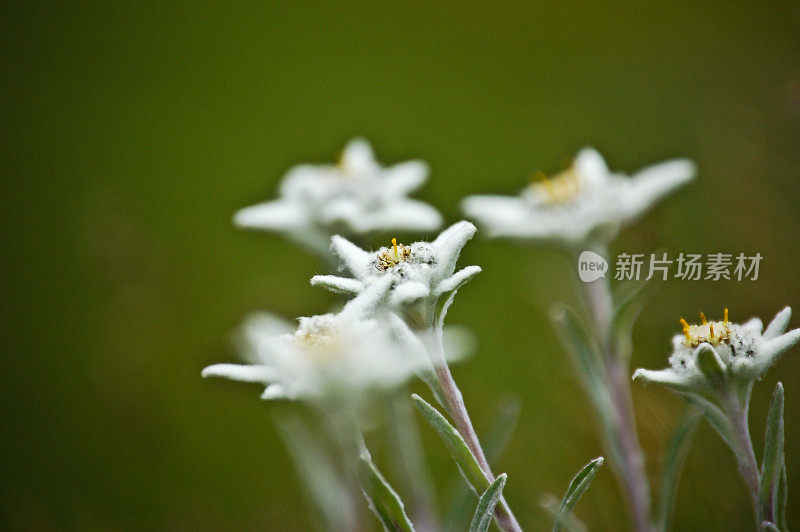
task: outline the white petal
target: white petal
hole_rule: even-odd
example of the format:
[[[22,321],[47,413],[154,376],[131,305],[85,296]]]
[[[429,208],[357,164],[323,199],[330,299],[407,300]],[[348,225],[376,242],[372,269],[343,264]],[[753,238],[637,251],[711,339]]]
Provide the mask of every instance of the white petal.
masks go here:
[[[429,171],[429,167],[424,161],[418,160],[413,160],[397,164],[384,170],[383,175],[383,185],[386,198],[404,196],[420,187],[426,181]]]
[[[459,289],[464,284],[468,281],[483,270],[478,266],[469,266],[460,270],[448,278],[440,282],[434,289],[433,295],[437,297],[444,293]]]
[[[314,184],[319,183],[321,179],[334,173],[336,168],[332,165],[324,165],[303,164],[292,167],[285,173],[279,185],[279,193],[282,197],[298,201],[307,201],[309,198],[309,193],[313,193],[315,189]]]
[[[357,176],[365,176],[377,173],[381,168],[375,160],[374,153],[369,142],[362,138],[354,138],[348,142],[343,151],[341,157],[341,165],[346,172],[350,172]]]
[[[270,361],[271,347],[271,342],[280,336],[291,332],[294,328],[290,322],[278,316],[265,312],[261,312],[250,316],[245,320],[233,338],[239,348],[240,357],[246,362],[257,365],[264,365]]]
[[[290,332],[293,328],[289,321],[281,317],[271,313],[265,312],[259,312],[248,316],[242,324],[242,328],[249,338],[256,339],[267,337],[273,337]]]
[[[347,278],[331,275],[318,275],[311,278],[310,282],[312,286],[320,286],[333,292],[345,294],[353,294],[358,293],[363,290],[364,284],[357,279]]]
[[[429,361],[427,355],[427,349],[419,336],[412,331],[402,318],[391,312],[388,317],[392,329],[404,351],[409,353],[418,363],[416,367],[427,367]]]
[[[683,340],[685,339],[685,335],[681,334],[677,334],[673,336],[671,341],[673,346],[673,351],[677,351],[682,345]]]
[[[515,227],[528,221],[532,210],[527,202],[521,198],[512,196],[486,195],[477,195],[464,198],[460,205],[462,212],[482,225],[486,225],[489,230],[496,228],[502,229],[508,227]]]
[[[745,329],[753,332],[757,334],[760,334],[763,328],[763,324],[760,318],[754,317],[740,326]]]
[[[212,377],[220,377],[243,382],[253,382],[266,383],[276,379],[276,373],[274,368],[261,365],[220,364],[205,367],[201,374],[203,378]]]
[[[310,221],[307,211],[300,204],[284,200],[275,200],[259,204],[239,210],[233,217],[233,222],[237,227],[282,231],[294,231],[308,226]]]
[[[286,391],[284,387],[278,384],[269,384],[266,388],[262,394],[260,399],[267,400],[280,399],[289,398]]]
[[[574,161],[574,167],[578,174],[593,187],[600,186],[608,180],[609,170],[602,155],[596,150],[590,147],[586,147],[579,152]]]
[[[757,361],[762,373],[778,360],[784,352],[792,347],[800,341],[800,329],[796,329],[782,335],[762,343],[758,351]]]
[[[331,251],[343,262],[345,267],[358,279],[363,279],[368,271],[372,258],[371,254],[365,251],[348,240],[338,235],[334,235],[331,240]]]
[[[436,254],[437,261],[431,272],[431,277],[435,282],[450,276],[454,272],[456,263],[461,250],[468,240],[471,239],[477,230],[475,226],[471,223],[466,221],[460,221],[443,231],[435,240],[432,245]]]
[[[320,207],[317,213],[317,218],[319,223],[324,226],[328,226],[342,222],[352,227],[352,220],[358,220],[363,214],[362,203],[354,197],[340,197],[332,199]]]
[[[365,288],[359,295],[352,299],[347,303],[339,314],[345,319],[362,320],[372,317],[375,313],[377,308],[386,296],[391,288],[394,281],[391,275],[383,275],[375,280]]]
[[[409,304],[428,296],[430,292],[429,288],[425,285],[421,283],[412,281],[408,281],[397,285],[392,291],[390,298],[390,303],[392,306],[396,306],[404,304]]]
[[[671,368],[661,370],[657,370],[637,369],[633,375],[633,380],[640,380],[646,382],[654,382],[679,391],[687,391],[692,389],[690,382],[686,375],[679,374]]]
[[[637,218],[676,189],[690,181],[696,173],[696,167],[692,161],[681,159],[657,164],[646,168],[632,177],[626,191],[621,199],[621,206],[626,218],[631,219]]]
[[[378,230],[432,231],[440,227],[443,219],[437,210],[428,204],[416,200],[405,199],[395,201],[385,205],[381,208],[352,218],[350,224],[354,231],[361,233]]]
[[[770,340],[784,333],[789,324],[791,316],[791,308],[787,306],[784,309],[777,313],[773,320],[772,320],[763,334],[763,338],[766,340]]]

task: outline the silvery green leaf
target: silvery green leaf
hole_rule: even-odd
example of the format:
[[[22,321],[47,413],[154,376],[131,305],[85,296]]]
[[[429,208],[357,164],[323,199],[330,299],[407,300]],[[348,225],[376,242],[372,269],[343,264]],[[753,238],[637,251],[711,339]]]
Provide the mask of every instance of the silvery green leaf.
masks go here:
[[[632,332],[634,324],[648,300],[657,292],[660,287],[661,283],[659,278],[654,276],[651,280],[643,282],[641,285],[637,286],[631,294],[623,300],[621,304],[615,309],[612,321],[612,329],[616,335],[619,356],[626,360],[630,357],[632,350]]]
[[[685,393],[681,395],[689,402],[699,408],[709,423],[720,436],[727,445],[733,449],[736,447],[734,445],[733,428],[727,416],[723,413],[721,409],[709,401],[695,394]]]
[[[572,480],[564,497],[559,508],[559,512],[554,521],[553,528],[553,532],[557,532],[561,529],[564,516],[570,513],[572,509],[579,499],[588,488],[604,461],[603,457],[598,457],[587,464],[581,470]]]
[[[781,475],[779,481],[776,503],[775,507],[776,515],[776,524],[781,530],[786,531],[788,530],[788,526],[786,518],[786,510],[788,495],[788,487],[785,460],[785,456],[784,458]]]
[[[498,408],[498,412],[492,420],[492,424],[485,436],[480,438],[487,460],[491,466],[500,457],[516,427],[519,418],[520,406],[519,399],[505,400]],[[456,531],[463,530],[466,520],[471,512],[471,508],[474,503],[475,493],[465,486],[461,479],[454,479],[458,481],[450,487],[449,493],[451,493],[449,509],[444,521],[447,525],[447,530]]]
[[[571,354],[590,398],[604,417],[604,423],[608,424],[613,413],[613,409],[606,385],[608,379],[604,368],[601,362],[599,350],[579,318],[570,308],[563,305],[555,305],[551,312],[551,318],[558,334],[567,351]]]
[[[417,373],[418,377],[429,387],[439,405],[446,408],[446,404],[442,388],[434,370],[430,368],[422,368]]]
[[[460,434],[446,419],[441,413],[416,394],[412,394],[412,400],[415,406],[426,420],[434,429],[443,441],[465,478],[477,493],[482,493],[489,487],[490,483],[477,461]]]
[[[668,443],[662,468],[662,478],[660,498],[660,513],[659,518],[662,530],[669,530],[674,509],[677,490],[682,468],[702,414],[700,410],[691,406],[683,417]]]
[[[482,444],[487,460],[490,464],[496,461],[500,456],[507,445],[518,423],[520,411],[520,401],[516,398],[510,398],[505,400],[499,405],[497,413],[492,421],[492,424],[485,437],[481,439]]]
[[[725,380],[725,376],[724,365],[720,359],[716,352],[710,344],[704,343],[699,346],[695,352],[696,356],[696,363],[699,368],[712,388],[719,391],[723,387]]]
[[[546,492],[540,499],[539,503],[541,507],[548,511],[553,518],[559,515],[560,509],[560,500],[554,495]],[[571,513],[561,518],[562,528],[568,532],[586,532],[587,528],[583,522]]]
[[[508,476],[504,473],[497,477],[480,497],[476,510],[470,525],[470,532],[486,532],[492,522],[494,510],[500,498]]]
[[[773,520],[779,511],[776,507],[778,486],[782,470],[784,449],[784,423],[783,419],[784,401],[783,385],[779,382],[775,389],[769,409],[766,428],[763,460],[761,474],[761,480],[759,490],[759,499],[760,515],[762,519]]]
[[[378,518],[386,531],[393,532],[413,532],[414,528],[406,514],[403,503],[395,491],[388,483],[374,465],[368,455],[363,455],[358,459],[357,468],[357,474],[362,491],[369,502],[370,508]]]
[[[781,532],[773,523],[766,521],[764,521],[761,526],[761,530],[764,532]]]

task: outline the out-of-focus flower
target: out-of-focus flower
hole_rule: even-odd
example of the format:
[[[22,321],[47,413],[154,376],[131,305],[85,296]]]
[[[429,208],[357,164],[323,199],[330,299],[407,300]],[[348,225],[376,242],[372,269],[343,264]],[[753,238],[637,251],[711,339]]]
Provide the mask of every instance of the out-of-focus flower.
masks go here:
[[[246,355],[252,363],[248,365],[234,364],[217,364],[205,368],[202,373],[203,377],[217,376],[247,382],[257,382],[266,385],[262,399],[321,399],[335,397],[360,402],[366,391],[391,388],[400,385],[429,363],[418,346],[407,341],[410,335],[397,327],[406,327],[399,320],[387,314],[376,313],[377,308],[391,288],[391,281],[386,279],[374,283],[346,305],[339,313],[300,318],[299,326],[294,332],[286,333],[286,324],[274,318],[262,315],[247,321],[243,327]]]
[[[593,148],[585,148],[578,154],[570,168],[551,178],[544,177],[525,188],[518,196],[480,195],[465,197],[461,206],[464,213],[487,231],[488,236],[552,243],[574,247],[594,242],[605,243],[616,236],[621,227],[634,221],[656,203],[692,178],[695,173],[695,165],[689,160],[673,160],[648,167],[631,177],[610,172],[602,156]]]
[[[682,319],[683,332],[673,338],[673,352],[669,359],[670,367],[660,370],[637,369],[632,378],[648,382],[655,382],[680,392],[703,393],[716,390],[721,386],[733,386],[744,390],[755,380],[760,378],[767,370],[787,350],[800,341],[800,328],[785,333],[791,316],[791,309],[787,307],[780,311],[762,334],[762,320],[754,318],[741,325],[729,322],[727,308],[722,321],[708,321],[701,312],[701,324],[691,325]],[[701,365],[706,363],[700,358],[704,356],[713,369],[719,368],[721,375],[710,381]]]
[[[280,198],[242,209],[235,214],[234,223],[240,227],[277,232],[320,251],[327,252],[329,236],[340,232],[353,237],[378,230],[423,231],[438,229],[443,220],[436,209],[422,202],[410,199],[406,195],[422,185],[427,178],[428,166],[423,161],[413,160],[386,167],[381,166],[375,159],[372,148],[366,140],[355,138],[347,144],[338,163],[321,165],[303,164],[291,168],[284,177],[279,187]]]
[[[431,325],[427,318],[432,318],[435,305],[441,296],[453,292],[482,270],[477,266],[468,266],[456,272],[455,267],[460,251],[468,240],[475,234],[476,228],[471,222],[461,221],[443,231],[433,242],[417,242],[407,246],[398,243],[392,238],[392,247],[383,247],[373,252],[367,252],[339,235],[333,237],[331,248],[354,278],[325,275],[312,277],[311,283],[339,293],[360,293],[380,279],[391,279],[391,292],[388,300],[391,307],[404,309],[413,304],[425,314],[423,323],[415,324],[422,326]]]

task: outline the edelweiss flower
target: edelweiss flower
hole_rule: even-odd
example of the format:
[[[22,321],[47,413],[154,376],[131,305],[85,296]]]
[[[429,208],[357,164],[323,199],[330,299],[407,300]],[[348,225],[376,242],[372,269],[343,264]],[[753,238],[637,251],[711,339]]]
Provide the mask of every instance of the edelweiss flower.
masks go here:
[[[525,188],[519,196],[478,195],[465,198],[462,203],[463,212],[487,230],[489,236],[558,243],[573,246],[585,245],[589,240],[603,243],[615,237],[621,227],[634,221],[660,200],[692,178],[695,172],[695,165],[689,160],[674,160],[648,167],[636,174],[631,178],[610,172],[601,155],[591,147],[580,152],[569,169],[549,179],[545,177]]]
[[[358,235],[377,230],[427,231],[440,227],[442,220],[440,214],[432,207],[424,203],[406,198],[407,194],[422,185],[427,178],[428,167],[423,161],[413,160],[385,168],[376,161],[371,146],[364,139],[353,139],[346,146],[337,165],[299,165],[289,170],[280,184],[280,198],[240,210],[234,215],[234,222],[237,226],[278,232],[312,247],[327,251],[329,235],[339,232]]]
[[[650,382],[657,382],[677,391],[700,393],[713,390],[717,383],[709,382],[700,367],[699,356],[711,355],[723,373],[723,379],[733,385],[746,386],[762,376],[781,355],[800,340],[800,328],[784,333],[791,317],[791,309],[787,307],[780,311],[762,334],[763,325],[760,319],[754,318],[741,325],[732,323],[728,319],[728,310],[725,309],[723,321],[708,321],[701,312],[701,324],[691,325],[682,319],[683,333],[673,338],[673,354],[669,357],[670,368],[658,371],[637,369],[632,378]]]
[[[300,318],[299,326],[294,332],[286,333],[287,324],[274,318],[261,315],[250,320],[243,326],[243,335],[251,365],[229,364],[212,365],[203,370],[202,377],[216,376],[247,382],[257,382],[267,385],[261,398],[318,399],[337,396],[356,402],[362,399],[363,392],[374,389],[385,389],[400,385],[428,362],[417,346],[405,340],[410,335],[398,330],[399,322],[383,315],[375,315],[377,306],[390,290],[391,282],[387,279],[376,283],[349,302],[340,313]]]
[[[427,312],[443,294],[452,293],[482,270],[477,266],[469,266],[455,272],[456,261],[464,244],[476,233],[475,225],[462,220],[441,233],[432,243],[418,242],[405,246],[392,239],[392,247],[383,247],[374,252],[367,252],[339,235],[332,237],[331,249],[341,260],[345,268],[352,274],[353,278],[326,275],[314,276],[310,282],[340,293],[360,293],[380,279],[390,278],[392,285],[389,302],[394,308],[417,303],[430,303],[423,306]]]

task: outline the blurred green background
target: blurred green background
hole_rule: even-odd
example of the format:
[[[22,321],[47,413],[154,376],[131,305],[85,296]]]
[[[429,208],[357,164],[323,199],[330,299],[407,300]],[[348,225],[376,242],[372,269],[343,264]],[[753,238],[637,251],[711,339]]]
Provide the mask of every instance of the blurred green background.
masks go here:
[[[237,208],[271,197],[281,173],[297,161],[333,161],[349,136],[366,135],[386,163],[420,156],[432,165],[432,178],[419,195],[456,221],[458,199],[477,192],[515,193],[536,169],[553,172],[586,143],[599,148],[616,169],[631,171],[665,158],[684,155],[698,161],[700,178],[621,236],[616,252],[761,252],[761,276],[757,282],[667,282],[636,326],[633,367],[664,367],[678,317],[720,313],[727,305],[735,322],[756,314],[767,320],[786,303],[800,308],[800,181],[800,8],[797,2],[670,2],[634,3],[252,3],[2,3],[3,253],[3,350],[0,389],[0,526],[16,528],[168,528],[285,529],[309,527],[311,515],[295,475],[256,387],[199,379],[203,365],[232,359],[228,333],[250,311],[267,308],[288,317],[324,312],[336,298],[307,284],[322,265],[277,236],[234,232],[229,219]],[[447,319],[475,330],[481,350],[454,370],[479,429],[487,426],[497,400],[511,394],[522,399],[521,425],[497,469],[510,474],[507,496],[524,525],[533,530],[548,526],[536,500],[545,492],[562,493],[575,470],[601,450],[588,405],[545,317],[554,300],[576,301],[566,261],[552,252],[477,239],[466,247],[461,264],[480,264],[485,272],[461,292]],[[676,529],[748,530],[752,511],[730,452],[704,423],[689,456],[676,510]],[[778,378],[787,385],[786,421],[791,523],[800,527],[800,353],[796,347],[755,388],[751,421],[758,456],[768,399]],[[684,404],[665,390],[635,384],[634,392],[648,468],[656,483],[661,453]],[[617,530],[626,523],[616,483],[606,468],[576,510],[594,530]],[[424,431],[434,473],[448,479],[455,472],[439,441]]]

